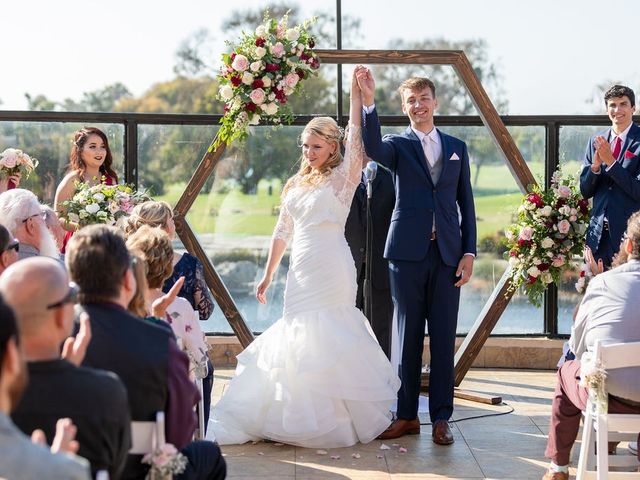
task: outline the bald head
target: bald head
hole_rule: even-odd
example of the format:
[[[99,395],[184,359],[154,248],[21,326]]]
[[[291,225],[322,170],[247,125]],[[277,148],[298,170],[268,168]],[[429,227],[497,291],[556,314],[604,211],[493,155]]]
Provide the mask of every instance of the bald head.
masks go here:
[[[0,277],[0,292],[7,302],[13,309],[17,318],[21,333],[25,338],[32,335],[45,333],[47,321],[52,319],[57,312],[53,309],[47,309],[47,306],[60,301],[67,294],[69,279],[66,271],[60,262],[47,257],[31,257],[15,263],[5,270]]]

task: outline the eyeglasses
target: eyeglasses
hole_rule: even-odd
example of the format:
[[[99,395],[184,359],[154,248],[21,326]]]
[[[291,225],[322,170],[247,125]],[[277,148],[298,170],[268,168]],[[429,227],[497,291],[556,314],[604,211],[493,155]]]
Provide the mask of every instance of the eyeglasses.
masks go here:
[[[40,213],[33,214],[22,220],[22,223],[25,223],[31,218],[40,216],[39,217],[46,221],[46,213],[44,212],[38,212]]]
[[[13,241],[7,245],[5,249],[0,252],[1,253],[3,253],[13,249],[18,253],[19,251],[19,242],[17,239],[13,239]]]
[[[69,289],[67,293],[64,298],[57,302],[46,306],[47,311],[48,310],[57,308],[62,306],[66,304],[73,304],[77,303],[78,297],[79,289],[78,285],[73,282],[69,282]]]

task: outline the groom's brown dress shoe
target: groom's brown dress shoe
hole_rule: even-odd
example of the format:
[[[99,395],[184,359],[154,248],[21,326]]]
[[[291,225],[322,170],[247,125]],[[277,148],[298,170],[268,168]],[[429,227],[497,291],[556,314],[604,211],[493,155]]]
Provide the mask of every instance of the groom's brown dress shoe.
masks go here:
[[[454,439],[447,420],[435,420],[432,431],[432,438],[434,443],[441,445],[449,445],[454,443]]]
[[[411,420],[397,419],[393,421],[389,428],[377,437],[377,439],[384,440],[399,438],[405,435],[411,435],[420,434],[420,422],[418,418]]]

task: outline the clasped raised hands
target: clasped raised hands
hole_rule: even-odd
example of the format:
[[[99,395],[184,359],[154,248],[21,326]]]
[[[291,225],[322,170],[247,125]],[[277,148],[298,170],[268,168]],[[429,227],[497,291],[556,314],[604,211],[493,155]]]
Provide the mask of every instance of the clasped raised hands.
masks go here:
[[[592,162],[592,171],[595,173],[599,172],[602,164],[604,163],[607,167],[611,165],[616,161],[611,150],[611,145],[604,137],[600,135],[595,137],[594,142],[595,153]]]
[[[368,107],[374,104],[375,88],[375,81],[370,69],[361,65],[355,67],[354,76],[361,92],[363,105]]]

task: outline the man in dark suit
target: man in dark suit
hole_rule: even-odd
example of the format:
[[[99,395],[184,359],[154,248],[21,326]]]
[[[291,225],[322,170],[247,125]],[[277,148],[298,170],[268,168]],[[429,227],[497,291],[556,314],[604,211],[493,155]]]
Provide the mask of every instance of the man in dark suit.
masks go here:
[[[371,290],[372,298],[371,311],[369,320],[378,342],[389,359],[391,351],[391,329],[393,317],[393,307],[389,281],[388,262],[384,257],[384,247],[395,202],[395,193],[392,176],[386,168],[380,166],[372,183],[371,213],[372,221],[372,265],[371,278],[372,286]],[[364,178],[355,193],[345,227],[345,236],[351,250],[357,270],[358,290],[356,302],[357,307],[364,310],[364,291],[367,225],[367,198],[366,185]]]
[[[71,278],[80,286],[80,303],[90,317],[92,338],[82,365],[113,371],[119,376],[127,388],[129,406],[132,421],[154,421],[157,411],[164,411],[166,420],[166,441],[182,451],[188,461],[186,472],[174,478],[185,479],[197,478],[222,479],[226,477],[226,465],[217,444],[206,441],[191,442],[197,423],[194,407],[199,399],[198,391],[188,375],[189,361],[187,355],[180,350],[171,331],[131,315],[126,309],[136,290],[136,282],[132,270],[132,259],[123,238],[115,228],[102,225],[91,225],[76,232],[67,246],[66,261]],[[149,466],[141,464],[139,455],[129,455],[122,478],[144,478]]]
[[[23,351],[27,360],[29,382],[20,402],[11,414],[15,423],[26,435],[38,428],[43,431],[47,439],[53,439],[58,418],[70,418],[77,427],[78,454],[90,462],[93,476],[100,470],[107,470],[111,479],[120,478],[130,445],[130,419],[126,388],[119,378],[111,372],[78,366],[82,358],[72,359],[76,364],[60,357],[60,347],[71,334],[74,324],[74,305],[78,288],[69,282],[68,274],[60,262],[50,258],[39,256],[22,260],[9,267],[0,278],[0,292],[14,310],[20,328]]]
[[[467,283],[472,273],[476,249],[476,227],[475,210],[470,180],[469,159],[465,143],[436,129],[432,118],[437,105],[434,83],[425,78],[411,78],[402,83],[399,90],[402,101],[402,111],[409,117],[410,125],[403,134],[383,137],[374,103],[375,82],[369,69],[362,69],[356,74],[364,99],[363,137],[367,154],[391,170],[394,177],[396,200],[384,256],[389,260],[391,286],[401,345],[401,387],[398,393],[397,420],[378,438],[387,439],[420,432],[420,422],[417,415],[421,374],[422,356],[426,319],[430,341],[430,360],[429,405],[433,442],[446,446],[454,442],[448,421],[453,411],[454,365],[455,336],[461,285]]]
[[[580,191],[585,198],[593,198],[593,203],[586,241],[596,260],[602,260],[605,267],[609,267],[613,257],[618,251],[626,227],[626,223],[631,214],[640,209],[640,127],[633,123],[632,118],[635,108],[635,94],[630,88],[615,84],[604,95],[605,106],[612,123],[610,127],[589,140],[580,179]]]

